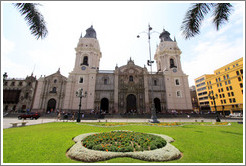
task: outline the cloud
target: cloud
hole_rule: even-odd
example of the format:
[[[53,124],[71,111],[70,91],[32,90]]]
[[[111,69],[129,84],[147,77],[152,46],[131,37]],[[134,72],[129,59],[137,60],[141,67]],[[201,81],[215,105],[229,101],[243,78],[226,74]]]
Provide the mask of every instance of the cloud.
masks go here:
[[[39,76],[44,75],[50,75],[56,72],[58,69],[59,67],[61,70],[61,74],[62,74],[67,77],[68,76],[68,72],[71,72],[73,68],[74,63],[75,55],[70,52],[71,50],[62,49],[52,50],[46,49],[48,50],[42,49],[36,49],[34,50],[28,51],[28,55],[30,58],[30,62],[32,62],[32,64],[36,66],[34,74],[39,78]]]
[[[13,51],[15,47],[15,43],[13,41],[7,40],[3,35],[1,43],[1,52],[2,56],[6,56]]]
[[[185,57],[190,57],[182,61],[183,67],[184,72],[189,75],[189,82],[190,86],[194,84],[194,79],[201,76],[205,74],[213,74],[215,70],[228,64],[244,56],[245,55],[244,51],[245,45],[244,47],[243,28],[243,22],[244,10],[242,3],[238,3],[234,4],[234,9],[230,17],[229,22],[225,23],[218,32],[214,27],[211,17],[206,18],[201,29],[201,34],[192,39],[192,41],[189,41],[192,46],[189,45],[184,48]],[[187,50],[188,47],[191,50]]]
[[[239,39],[235,41],[229,42],[227,41],[223,38],[218,38],[218,39],[212,42],[202,42],[204,41],[199,42],[193,52],[193,54],[194,58],[190,61],[184,61],[183,64],[183,69],[185,73],[189,75],[189,82],[190,86],[195,84],[194,83],[194,79],[201,76],[205,74],[213,74],[215,70],[228,64],[229,63],[234,61],[240,58],[244,55],[243,51],[242,39]]]
[[[28,66],[26,65],[20,64],[15,62],[11,59],[5,56],[3,56],[2,59],[3,62],[1,66],[2,70],[1,69],[2,73],[7,72],[9,78],[14,78],[18,79],[19,78],[24,78],[29,74],[31,74]],[[16,77],[17,75],[17,78]]]

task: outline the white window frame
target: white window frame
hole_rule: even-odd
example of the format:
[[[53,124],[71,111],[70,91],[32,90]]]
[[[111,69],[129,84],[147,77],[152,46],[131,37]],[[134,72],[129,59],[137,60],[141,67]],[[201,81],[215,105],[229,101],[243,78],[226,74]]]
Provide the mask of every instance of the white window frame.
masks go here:
[[[176,92],[176,97],[178,98],[182,98],[182,91],[178,90]],[[178,97],[178,93],[179,91],[180,95]]]

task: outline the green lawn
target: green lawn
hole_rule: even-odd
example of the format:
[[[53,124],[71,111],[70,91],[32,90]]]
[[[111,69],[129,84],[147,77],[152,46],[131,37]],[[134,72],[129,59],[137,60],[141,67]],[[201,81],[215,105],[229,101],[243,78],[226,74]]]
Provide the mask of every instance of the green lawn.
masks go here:
[[[243,163],[243,125],[241,124],[234,123],[230,126],[216,126],[194,125],[188,125],[173,127],[145,126],[147,125],[136,125],[109,127],[98,127],[94,126],[63,122],[50,123],[30,126],[5,129],[3,131],[3,163],[81,163],[78,161],[71,160],[65,156],[67,149],[74,145],[72,138],[83,133],[98,132],[105,132],[115,130],[129,130],[138,132],[151,133],[164,134],[176,139],[172,144],[183,153],[183,157],[178,160],[169,161],[164,163]],[[148,162],[146,161],[138,160],[130,158],[116,158],[109,160],[101,162],[103,163],[137,163]],[[207,125],[212,123],[203,123]]]

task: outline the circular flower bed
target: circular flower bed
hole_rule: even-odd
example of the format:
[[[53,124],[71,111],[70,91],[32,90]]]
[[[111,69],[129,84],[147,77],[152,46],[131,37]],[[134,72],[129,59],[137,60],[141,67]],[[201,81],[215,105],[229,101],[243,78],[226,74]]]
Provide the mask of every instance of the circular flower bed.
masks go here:
[[[166,145],[164,147],[151,150],[136,151],[130,152],[119,152],[107,151],[108,149],[104,151],[99,150],[95,150],[86,148],[83,144],[88,137],[91,136],[99,136],[100,133],[85,133],[87,134],[82,134],[75,137],[72,139],[77,143],[70,148],[69,148],[66,154],[69,158],[85,162],[96,162],[110,159],[118,157],[131,157],[137,159],[149,161],[165,161],[177,159],[181,157],[181,152],[176,148],[172,145],[169,143],[174,141],[174,139],[168,136],[160,134],[154,134],[150,133],[146,134],[148,137],[149,135],[154,136],[152,135],[157,136],[157,140],[159,137],[166,141]],[[123,131],[119,130],[115,132],[121,132]],[[130,132],[132,131],[126,131],[130,133]],[[144,133],[140,133],[144,135],[145,135]],[[136,132],[132,132],[133,134]]]
[[[113,131],[109,132],[96,134],[91,135],[82,140],[82,142],[83,146],[89,149],[102,151],[123,152],[132,152],[148,150],[152,150],[164,147],[167,143],[164,139],[159,136],[137,132],[121,131]]]

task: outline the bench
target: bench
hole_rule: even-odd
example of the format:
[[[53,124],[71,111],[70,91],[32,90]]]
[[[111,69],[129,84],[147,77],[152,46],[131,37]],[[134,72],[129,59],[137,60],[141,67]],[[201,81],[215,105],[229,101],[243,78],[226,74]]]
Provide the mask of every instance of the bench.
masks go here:
[[[17,127],[17,124],[19,123],[9,123],[12,124],[12,127]]]
[[[26,124],[27,123],[29,122],[20,122],[18,123],[9,123],[12,124],[12,127],[17,127],[17,124],[21,124],[21,126],[25,126]]]
[[[27,125],[25,124],[29,122],[20,122],[22,125],[23,126]]]

